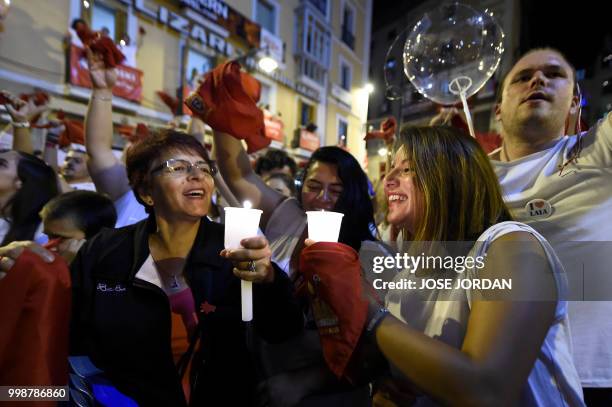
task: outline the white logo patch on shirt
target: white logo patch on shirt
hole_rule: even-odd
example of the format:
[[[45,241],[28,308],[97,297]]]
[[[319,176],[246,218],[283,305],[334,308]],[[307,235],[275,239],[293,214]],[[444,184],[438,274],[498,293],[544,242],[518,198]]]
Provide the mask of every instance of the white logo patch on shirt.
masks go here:
[[[526,204],[525,209],[527,213],[530,218],[538,219],[542,219],[550,217],[553,209],[551,204],[547,201],[543,199],[535,199],[530,201]]]

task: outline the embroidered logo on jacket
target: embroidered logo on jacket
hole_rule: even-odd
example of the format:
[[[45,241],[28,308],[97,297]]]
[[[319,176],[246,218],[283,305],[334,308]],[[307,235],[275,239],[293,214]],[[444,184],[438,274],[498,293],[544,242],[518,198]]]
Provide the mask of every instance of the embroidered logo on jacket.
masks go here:
[[[110,283],[110,284],[99,282],[98,283],[96,289],[97,291],[102,292],[117,292],[117,293],[126,291],[126,288],[124,284],[118,283],[114,284]]]

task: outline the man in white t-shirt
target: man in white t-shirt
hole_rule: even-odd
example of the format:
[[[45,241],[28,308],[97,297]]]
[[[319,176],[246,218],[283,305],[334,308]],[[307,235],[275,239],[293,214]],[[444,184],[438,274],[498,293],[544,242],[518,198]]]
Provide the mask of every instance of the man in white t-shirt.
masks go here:
[[[492,162],[501,184],[506,201],[516,220],[529,224],[546,237],[555,248],[566,269],[572,288],[572,299],[582,299],[570,303],[570,323],[572,331],[574,358],[585,393],[585,400],[589,406],[612,405],[612,300],[612,286],[612,254],[604,247],[612,247],[612,116],[608,114],[587,132],[576,135],[565,127],[579,114],[580,98],[575,79],[575,71],[562,54],[552,49],[539,49],[527,53],[512,68],[502,84],[501,99],[497,105],[496,114],[503,139],[502,147],[491,153]],[[610,262],[601,260],[605,255]]]
[[[62,165],[59,169],[60,174],[65,182],[66,181],[71,189],[96,191],[95,186],[89,174],[87,167],[87,153],[84,145],[73,143],[70,147]]]

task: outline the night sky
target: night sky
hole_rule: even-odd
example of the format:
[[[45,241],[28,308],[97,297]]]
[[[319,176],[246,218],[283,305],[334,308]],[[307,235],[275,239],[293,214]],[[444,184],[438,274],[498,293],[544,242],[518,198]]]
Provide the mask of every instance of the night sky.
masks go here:
[[[560,49],[578,69],[586,68],[588,76],[591,67],[595,64],[595,59],[605,43],[608,50],[612,53],[612,10],[609,0],[584,0],[576,1],[542,0],[520,0],[522,13],[520,49],[521,53],[535,47],[548,46]],[[374,10],[372,26],[374,30],[397,16],[409,13],[411,9],[425,0],[374,0],[373,5]],[[606,35],[610,36],[608,43],[603,42]]]

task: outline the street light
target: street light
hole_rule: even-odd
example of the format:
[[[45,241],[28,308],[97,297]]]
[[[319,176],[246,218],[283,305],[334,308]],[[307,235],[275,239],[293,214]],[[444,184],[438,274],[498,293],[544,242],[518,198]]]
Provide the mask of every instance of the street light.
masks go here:
[[[267,47],[263,49],[257,48],[253,48],[249,49],[246,53],[235,58],[233,60],[243,65],[248,66],[247,61],[251,58],[259,56],[257,63],[258,67],[267,74],[271,73],[278,68],[278,63],[270,55],[269,49]]]
[[[272,58],[268,55],[267,54],[260,58],[258,65],[263,71],[267,73],[271,73],[278,68],[278,63]]]

